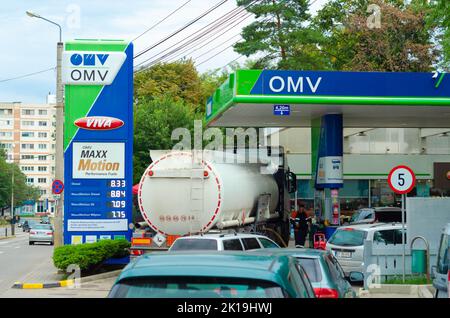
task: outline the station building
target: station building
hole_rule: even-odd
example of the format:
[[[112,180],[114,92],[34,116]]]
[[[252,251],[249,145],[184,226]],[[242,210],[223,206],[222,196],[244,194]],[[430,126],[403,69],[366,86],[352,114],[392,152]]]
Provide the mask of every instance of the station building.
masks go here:
[[[435,128],[344,128],[343,137],[344,163],[343,167],[344,185],[340,192],[340,203],[341,213],[349,215],[360,207],[401,206],[401,196],[394,193],[390,188],[387,181],[388,173],[392,167],[408,162],[409,166],[414,170],[417,179],[416,186],[408,196],[418,196],[422,197],[437,196],[450,196],[450,129]],[[275,129],[268,129],[268,141],[278,142],[286,151],[290,168],[297,176],[298,187],[297,196],[298,202],[305,204],[307,208],[312,208],[314,201],[314,186],[312,182],[311,161],[311,128],[293,128]]]
[[[15,215],[31,215],[37,213],[50,212],[54,212],[54,200],[51,189],[51,185],[55,174],[55,138],[54,138],[56,123],[55,122],[55,99],[53,95],[48,95],[46,104],[32,104],[17,102],[0,102],[0,148],[5,149],[7,156],[7,162],[14,162],[18,164],[22,172],[26,175],[28,184],[33,185],[39,188],[40,196],[39,201],[26,201],[24,206],[16,207]]]

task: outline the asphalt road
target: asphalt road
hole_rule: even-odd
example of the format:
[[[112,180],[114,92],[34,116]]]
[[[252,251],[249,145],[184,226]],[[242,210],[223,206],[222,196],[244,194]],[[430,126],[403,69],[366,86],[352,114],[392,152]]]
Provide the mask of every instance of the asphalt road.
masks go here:
[[[28,233],[23,233],[21,227],[16,230],[16,237],[7,239],[0,240],[0,298],[16,281],[25,282],[32,280],[39,279],[39,271],[43,272],[44,267],[51,275],[55,273],[52,267],[51,259],[54,247],[43,243],[30,246],[28,242]]]

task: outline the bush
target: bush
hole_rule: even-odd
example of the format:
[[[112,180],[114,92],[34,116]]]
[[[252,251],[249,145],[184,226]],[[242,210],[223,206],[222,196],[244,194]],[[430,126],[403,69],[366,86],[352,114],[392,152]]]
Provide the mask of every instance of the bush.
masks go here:
[[[129,255],[127,248],[130,248],[130,243],[126,240],[120,239],[122,240],[102,240],[95,243],[91,243],[76,245],[67,245],[58,247],[54,249],[53,260],[55,267],[61,270],[66,270],[69,265],[74,264],[78,265],[81,270],[87,270],[102,263],[109,258],[120,258]]]

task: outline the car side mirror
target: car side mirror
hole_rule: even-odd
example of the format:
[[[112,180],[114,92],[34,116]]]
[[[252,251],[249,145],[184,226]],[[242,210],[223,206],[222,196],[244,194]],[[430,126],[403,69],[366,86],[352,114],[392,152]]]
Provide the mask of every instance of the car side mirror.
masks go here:
[[[288,174],[288,192],[291,193],[295,193],[297,190],[297,178],[295,173],[289,171]]]
[[[348,277],[348,281],[351,282],[360,282],[364,280],[364,276],[363,273],[359,272],[353,272],[353,271],[349,273]]]

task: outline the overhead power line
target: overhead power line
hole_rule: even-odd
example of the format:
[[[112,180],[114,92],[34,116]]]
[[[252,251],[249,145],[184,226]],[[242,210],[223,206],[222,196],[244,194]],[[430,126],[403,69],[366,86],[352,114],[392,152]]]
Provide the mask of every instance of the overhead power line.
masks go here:
[[[196,41],[205,35],[209,32],[219,27],[224,23],[227,23],[236,17],[236,15],[241,13],[242,8],[236,7],[219,18],[209,23],[205,26],[197,30],[179,42],[178,45],[175,49],[172,47],[167,48],[155,54],[136,65],[135,68],[137,68],[164,53],[170,51],[169,53],[172,54],[179,50]],[[170,54],[165,54],[164,57],[166,57]]]
[[[221,1],[217,3],[212,7],[204,12],[200,15],[183,26],[169,35],[164,38],[156,43],[148,47],[137,54],[134,58],[138,58],[152,49],[163,43],[174,36],[190,26],[201,19],[215,10],[229,0],[221,0]]]
[[[170,61],[183,54],[190,54],[204,47],[232,29],[237,25],[241,23],[246,19],[253,15],[246,10],[251,6],[261,0],[253,0],[251,3],[244,7],[239,6],[233,9],[218,19],[210,23],[182,40],[177,47],[173,48],[173,47],[168,48],[148,58],[135,66],[135,72],[140,72],[157,63]],[[138,68],[145,63],[147,63],[144,67]],[[163,56],[159,56],[166,52]],[[217,33],[223,30],[220,34]]]
[[[148,32],[153,29],[160,24],[166,20],[174,14],[180,10],[190,2],[193,0],[189,0],[187,1],[170,13],[162,19],[143,32],[132,40],[133,41],[134,41],[141,37]]]
[[[195,65],[198,66],[199,66],[205,63],[218,55],[222,53],[229,48],[233,46],[238,42],[239,42],[239,40],[226,47],[212,56],[205,60]]]
[[[164,59],[169,58],[174,58],[173,55],[179,56],[179,51],[184,52],[184,53],[197,46],[201,44],[212,36],[218,31],[220,31],[226,27],[227,27],[227,23],[226,25],[221,26],[215,31],[216,27],[207,30],[202,33],[193,39],[185,43],[183,43],[177,47],[173,49],[164,55],[148,63],[146,66],[147,67],[163,61]],[[250,13],[248,16],[244,16],[244,18],[237,21],[237,22],[231,25],[233,27],[245,20],[247,18],[251,16]],[[142,63],[140,65],[159,55],[159,53],[148,59]],[[236,21],[230,20],[232,23]],[[226,30],[230,31],[231,29]]]
[[[29,77],[43,73],[56,69],[56,67],[52,67],[47,69],[35,72],[22,75],[15,77],[5,79],[1,80],[0,79],[0,83],[16,80],[24,78]]]

